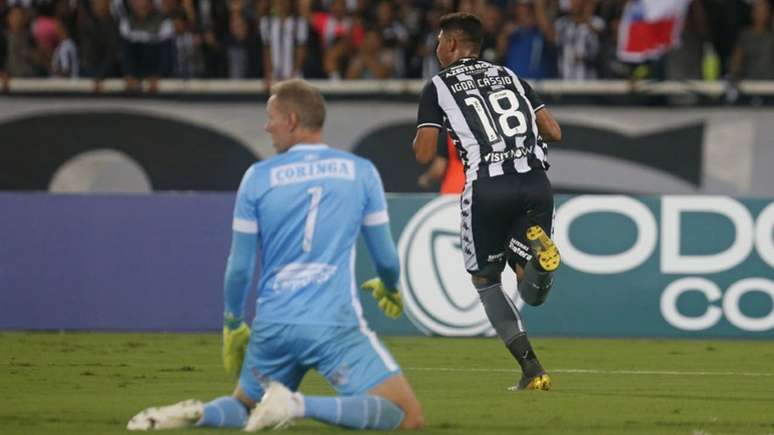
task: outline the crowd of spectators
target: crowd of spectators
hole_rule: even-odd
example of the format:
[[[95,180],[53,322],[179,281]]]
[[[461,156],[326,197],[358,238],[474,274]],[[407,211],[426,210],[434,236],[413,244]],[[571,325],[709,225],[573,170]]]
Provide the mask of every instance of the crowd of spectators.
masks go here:
[[[642,66],[622,63],[616,55],[619,22],[626,0],[145,0],[0,0],[0,79],[19,77],[92,77],[97,91],[103,78],[122,77],[129,90],[138,90],[144,80],[152,92],[161,78],[264,78],[267,83],[291,77],[347,79],[427,78],[439,70],[434,53],[441,15],[459,10],[478,14],[484,25],[483,58],[505,64],[527,79],[581,79],[645,77],[660,79],[692,79],[728,77],[736,79],[774,79],[774,38],[770,0],[691,0],[679,48]]]

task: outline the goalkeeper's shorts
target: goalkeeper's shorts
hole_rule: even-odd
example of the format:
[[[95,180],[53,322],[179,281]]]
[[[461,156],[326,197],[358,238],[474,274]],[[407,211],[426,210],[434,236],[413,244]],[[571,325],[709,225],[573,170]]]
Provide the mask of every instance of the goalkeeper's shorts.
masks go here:
[[[263,396],[262,378],[280,382],[293,391],[297,389],[308,369],[316,369],[340,395],[346,396],[363,394],[401,371],[394,359],[373,331],[366,328],[264,323],[255,322],[252,327],[251,336],[240,376],[240,386],[248,396],[257,401]]]

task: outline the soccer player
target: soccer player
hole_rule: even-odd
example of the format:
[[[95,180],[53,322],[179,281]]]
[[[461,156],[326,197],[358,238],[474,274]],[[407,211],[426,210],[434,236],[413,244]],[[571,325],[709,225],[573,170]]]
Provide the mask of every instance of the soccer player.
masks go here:
[[[267,105],[267,128],[280,155],[249,167],[239,188],[234,212],[232,245],[225,273],[224,362],[227,371],[240,377],[234,394],[205,403],[189,401],[141,412],[130,421],[127,428],[139,430],[195,426],[243,428],[248,431],[284,427],[296,418],[309,418],[347,428],[384,430],[421,428],[424,422],[421,407],[395,360],[365,322],[354,282],[354,245],[361,230],[379,276],[365,283],[387,316],[397,317],[403,308],[397,288],[400,266],[389,228],[387,206],[379,174],[369,161],[322,144],[322,129],[325,117],[325,103],[319,91],[300,79],[276,83]],[[340,396],[316,397],[295,392],[306,372],[312,368],[321,373]],[[248,291],[258,249],[261,267],[256,316],[250,329],[243,320],[244,302]]]
[[[497,333],[522,368],[522,377],[511,389],[549,390],[551,379],[541,365],[527,337],[520,314],[513,302],[502,289],[501,274],[507,261],[514,268],[519,282],[518,289],[523,300],[532,306],[544,303],[553,282],[553,274],[560,262],[558,250],[550,238],[554,207],[552,190],[545,172],[548,168],[546,140],[561,140],[560,127],[532,88],[507,68],[478,59],[482,38],[482,24],[475,15],[454,13],[442,17],[436,54],[443,69],[425,85],[418,110],[417,131],[413,146],[418,162],[427,163],[434,158],[439,131],[445,127],[452,136],[465,167],[466,181],[461,200],[461,243],[466,269],[470,273],[488,317]]]

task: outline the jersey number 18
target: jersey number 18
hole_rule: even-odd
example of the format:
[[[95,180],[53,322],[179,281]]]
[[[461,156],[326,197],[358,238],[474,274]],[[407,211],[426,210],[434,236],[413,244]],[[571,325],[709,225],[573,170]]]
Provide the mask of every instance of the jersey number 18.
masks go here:
[[[515,93],[510,90],[507,89],[489,94],[488,99],[488,106],[498,115],[499,135],[490,116],[490,112],[485,105],[483,98],[473,95],[468,97],[464,100],[465,104],[473,108],[476,112],[487,136],[490,143],[498,141],[501,136],[512,137],[518,135],[524,135],[527,131],[527,120],[523,113],[519,111],[519,101]],[[502,100],[507,100],[508,107],[503,107]],[[512,126],[511,119],[515,119],[515,125]]]

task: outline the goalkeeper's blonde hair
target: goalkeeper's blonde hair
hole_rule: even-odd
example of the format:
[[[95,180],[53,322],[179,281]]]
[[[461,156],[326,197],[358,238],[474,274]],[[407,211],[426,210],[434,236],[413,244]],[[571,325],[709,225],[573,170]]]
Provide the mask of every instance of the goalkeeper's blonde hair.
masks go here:
[[[313,130],[322,130],[326,115],[325,101],[319,90],[303,80],[299,79],[291,79],[274,84],[271,89],[271,94],[275,96],[277,101],[286,113],[294,113],[298,116],[300,127]]]

